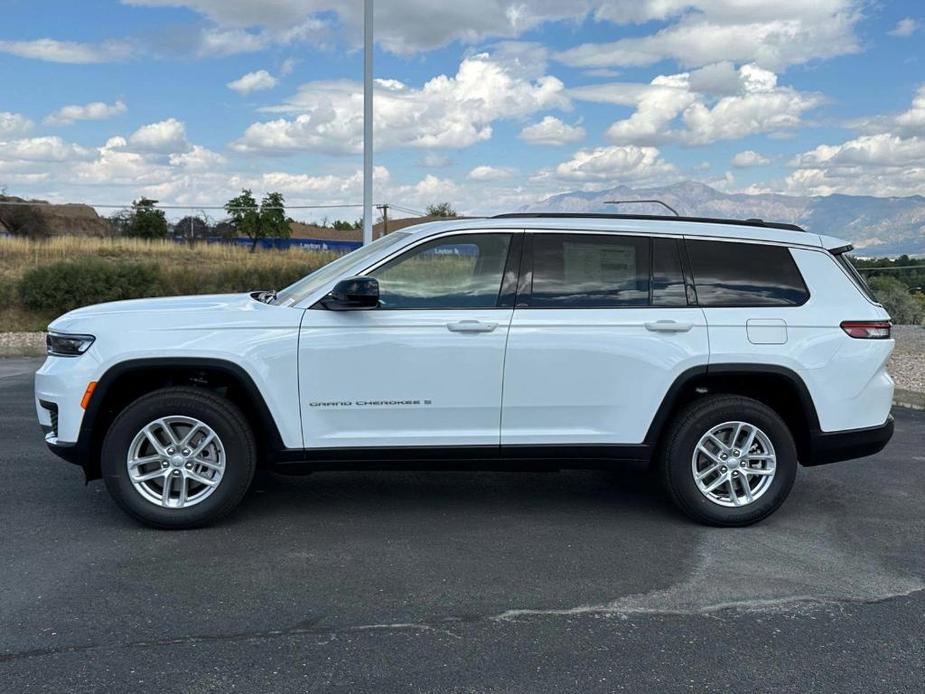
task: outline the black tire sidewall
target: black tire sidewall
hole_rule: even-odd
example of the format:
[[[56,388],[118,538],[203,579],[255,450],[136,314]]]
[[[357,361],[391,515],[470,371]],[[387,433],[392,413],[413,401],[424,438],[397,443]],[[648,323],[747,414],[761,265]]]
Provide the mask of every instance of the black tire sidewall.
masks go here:
[[[148,394],[132,403],[116,418],[105,437],[101,453],[101,465],[104,481],[111,495],[122,509],[141,522],[158,528],[186,528],[206,525],[224,516],[240,502],[250,485],[255,469],[254,442],[248,426],[242,415],[229,403],[207,393],[199,393],[187,388],[170,388]],[[160,418],[174,415],[193,417],[203,422],[214,430],[224,446],[226,462],[222,479],[217,488],[205,499],[196,505],[181,509],[160,507],[143,498],[135,489],[129,477],[126,462],[128,450],[134,438],[143,427]]]
[[[666,482],[673,497],[682,510],[698,520],[709,524],[733,526],[747,525],[759,521],[774,512],[788,496],[796,477],[798,458],[793,437],[785,423],[774,411],[761,403],[747,398],[717,398],[712,402],[699,403],[682,418],[673,436],[664,461]],[[714,426],[730,421],[740,421],[755,425],[769,437],[776,453],[776,470],[771,486],[759,499],[744,507],[723,507],[709,500],[700,492],[694,480],[691,465],[693,452],[701,437]]]

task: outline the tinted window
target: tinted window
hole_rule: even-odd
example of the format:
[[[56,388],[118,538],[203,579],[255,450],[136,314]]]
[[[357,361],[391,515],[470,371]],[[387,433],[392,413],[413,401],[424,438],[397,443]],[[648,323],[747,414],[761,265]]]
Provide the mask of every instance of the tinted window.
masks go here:
[[[465,234],[440,239],[420,245],[369,274],[379,280],[381,305],[385,309],[450,308],[492,308],[497,306],[505,265],[511,240],[511,234]]]
[[[591,307],[643,306],[649,302],[649,239],[625,236],[537,234],[533,237],[533,272],[532,295],[529,305],[535,307],[585,308]]]
[[[683,276],[678,241],[674,239],[654,238],[653,243],[652,278],[652,305],[669,307],[678,306],[687,306],[686,289]]]
[[[809,294],[788,248],[777,246],[734,242],[694,241],[688,240],[687,247],[699,303],[703,306],[775,306],[800,305],[807,300]]]

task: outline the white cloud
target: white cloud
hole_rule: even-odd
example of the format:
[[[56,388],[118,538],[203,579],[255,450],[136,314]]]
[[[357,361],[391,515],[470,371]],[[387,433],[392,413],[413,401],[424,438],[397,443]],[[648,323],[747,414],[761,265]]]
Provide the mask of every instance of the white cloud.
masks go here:
[[[221,57],[262,51],[276,45],[289,45],[297,43],[307,43],[323,46],[330,36],[332,29],[325,20],[309,19],[300,23],[278,30],[265,29],[256,31],[246,28],[214,26],[204,28],[198,36],[194,52],[200,57]],[[266,2],[255,6],[266,7]]]
[[[586,133],[584,128],[579,125],[570,125],[553,116],[547,115],[539,122],[525,126],[518,136],[523,140],[532,144],[549,145],[562,145],[577,142],[585,138]]]
[[[442,168],[450,166],[453,163],[450,157],[441,154],[433,153],[426,153],[419,161],[419,165],[429,168]]]
[[[44,121],[46,125],[68,125],[79,120],[103,120],[123,114],[128,110],[126,106],[121,100],[110,105],[103,102],[94,102],[84,105],[71,105],[65,106],[46,117]]]
[[[15,55],[20,57],[58,63],[85,64],[113,62],[130,58],[134,52],[134,46],[126,41],[111,40],[96,44],[62,41],[46,38],[26,41],[0,41],[0,52]]]
[[[462,148],[490,138],[494,120],[524,117],[540,110],[569,107],[562,82],[551,76],[542,76],[532,81],[516,75],[517,69],[483,52],[464,58],[455,76],[439,75],[417,89],[394,80],[377,80],[374,128],[378,148]],[[334,153],[357,153],[362,148],[362,86],[355,82],[342,80],[303,84],[295,96],[283,105],[263,110],[284,113],[291,117],[252,124],[233,146],[237,151],[286,154],[301,151],[316,151]]]
[[[628,145],[583,149],[576,152],[572,159],[559,164],[555,170],[555,176],[560,179],[572,181],[604,181],[617,185],[631,182],[635,183],[660,181],[677,176],[677,171],[675,167],[661,159],[659,150],[654,147],[642,147]]]
[[[23,115],[9,112],[0,112],[0,139],[3,139],[24,134],[33,128],[34,123]]]
[[[559,53],[558,59],[571,66],[594,68],[652,65],[664,60],[674,60],[686,67],[696,67],[724,61],[754,62],[765,68],[777,70],[817,58],[827,58],[860,50],[853,30],[860,17],[861,0],[782,0],[772,3],[761,0],[689,0],[684,2],[652,0],[644,3],[607,3],[596,11],[598,17],[621,22],[678,19],[654,34],[606,43],[587,43]]]
[[[479,165],[470,170],[467,176],[468,179],[478,181],[492,181],[506,179],[511,177],[516,173],[516,169],[508,167],[502,167],[487,165]]]
[[[68,143],[58,137],[45,136],[0,142],[0,161],[54,163],[78,161],[92,157],[93,152],[76,144]]]
[[[195,171],[204,171],[216,168],[225,164],[227,160],[224,156],[199,145],[193,145],[188,152],[173,153],[169,155],[169,165]]]
[[[889,35],[897,37],[905,38],[910,36],[921,28],[921,24],[917,20],[910,18],[905,18],[900,20],[892,30],[888,32]]]
[[[925,84],[918,89],[916,95],[913,100],[911,108],[897,116],[894,123],[896,128],[901,132],[907,134],[911,134],[916,133],[925,134]]]
[[[236,80],[229,82],[226,86],[230,89],[244,95],[250,94],[251,92],[271,89],[277,86],[278,79],[265,70],[262,69],[257,71],[248,73]]]
[[[185,125],[173,117],[166,120],[142,126],[128,138],[128,143],[137,151],[161,153],[167,154],[186,151],[190,148],[186,136]]]
[[[695,145],[705,145],[719,140],[740,138],[752,134],[765,133],[778,134],[787,132],[801,125],[802,113],[822,103],[821,97],[777,85],[776,74],[748,63],[735,71],[735,93],[715,98],[695,91],[693,85],[697,84],[713,92],[725,93],[734,88],[726,67],[711,66],[709,70],[655,77],[650,84],[620,83],[599,84],[571,89],[568,94],[577,99],[637,107],[630,117],[614,122],[607,131],[607,139],[618,144],[650,145],[674,141]]]
[[[770,159],[752,150],[744,150],[733,156],[731,163],[734,168],[746,168],[764,166],[770,164]]]
[[[869,119],[864,125],[869,130],[879,125],[882,131],[858,136],[836,145],[822,144],[795,157],[791,163],[795,169],[786,180],[788,191],[802,194],[825,195],[836,193],[890,196],[920,194],[925,187],[925,85],[918,90],[910,110],[898,115]]]
[[[418,0],[395,0],[377,5],[375,15],[376,40],[379,46],[392,53],[409,54],[446,45],[454,41],[476,44],[491,38],[514,38],[547,21],[584,18],[590,6],[588,0],[543,0],[531,3],[513,3],[508,0],[473,0],[467,3],[425,2]],[[355,45],[362,39],[363,3],[328,0],[277,0],[260,3],[253,0],[123,0],[124,4],[155,6],[187,6],[207,17],[220,28],[242,29],[262,26],[260,41],[286,42],[291,27],[318,20],[326,14],[336,15],[341,32]],[[321,41],[333,32],[332,26],[311,38]],[[223,42],[226,48],[233,47],[233,42]]]

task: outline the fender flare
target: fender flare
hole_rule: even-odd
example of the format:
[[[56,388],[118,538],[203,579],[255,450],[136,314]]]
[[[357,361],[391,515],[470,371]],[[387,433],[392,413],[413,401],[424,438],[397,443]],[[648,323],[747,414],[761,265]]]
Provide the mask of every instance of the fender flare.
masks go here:
[[[749,376],[760,375],[781,377],[787,380],[794,388],[800,402],[803,416],[807,424],[811,436],[818,435],[821,431],[817,411],[810,392],[803,379],[792,369],[778,365],[754,363],[720,363],[692,367],[681,373],[668,389],[651,423],[644,440],[648,444],[656,445],[665,427],[681,396],[685,389],[698,380],[710,376]]]

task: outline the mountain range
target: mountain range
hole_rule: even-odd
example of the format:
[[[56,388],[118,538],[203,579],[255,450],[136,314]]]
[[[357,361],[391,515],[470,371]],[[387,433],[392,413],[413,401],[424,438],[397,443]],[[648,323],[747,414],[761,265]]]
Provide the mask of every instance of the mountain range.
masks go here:
[[[866,257],[909,255],[925,255],[925,196],[889,197],[838,195],[804,197],[779,194],[726,194],[700,182],[687,181],[661,187],[641,188],[618,186],[607,190],[590,192],[580,191],[557,194],[522,210],[535,212],[671,214],[664,208],[655,204],[612,205],[606,201],[658,199],[673,207],[680,215],[739,219],[758,218],[770,221],[798,224],[808,231],[846,239],[853,243],[859,256]]]

